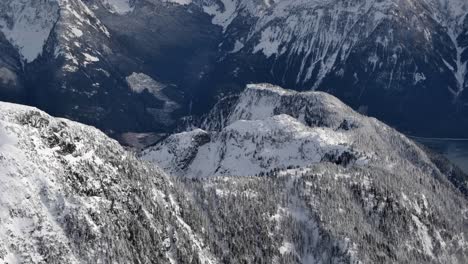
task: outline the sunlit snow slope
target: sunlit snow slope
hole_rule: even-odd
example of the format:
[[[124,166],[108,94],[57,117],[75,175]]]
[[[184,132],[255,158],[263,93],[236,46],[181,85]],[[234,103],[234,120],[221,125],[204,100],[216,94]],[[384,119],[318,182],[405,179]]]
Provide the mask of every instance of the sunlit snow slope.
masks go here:
[[[181,211],[174,197],[176,193],[172,184],[161,170],[147,166],[128,153],[116,142],[97,129],[67,120],[54,118],[34,108],[6,103],[0,103],[0,263],[155,263],[171,263],[185,259],[196,259],[204,263],[213,263],[214,257],[201,246],[201,242],[196,234],[180,217]]]
[[[251,84],[238,96],[223,98],[206,117],[191,130],[173,135],[143,152],[141,157],[162,167],[175,176],[188,188],[205,220],[214,231],[221,225],[231,230],[217,238],[227,238],[229,245],[238,245],[225,254],[235,262],[245,258],[253,261],[260,254],[265,262],[294,263],[464,263],[467,258],[467,232],[465,227],[467,220],[468,177],[448,162],[425,150],[403,135],[377,120],[357,113],[334,97],[322,92],[297,92],[266,84]],[[258,253],[265,243],[276,245]],[[214,248],[223,248],[222,244],[215,243]],[[238,232],[240,225],[247,232]]]

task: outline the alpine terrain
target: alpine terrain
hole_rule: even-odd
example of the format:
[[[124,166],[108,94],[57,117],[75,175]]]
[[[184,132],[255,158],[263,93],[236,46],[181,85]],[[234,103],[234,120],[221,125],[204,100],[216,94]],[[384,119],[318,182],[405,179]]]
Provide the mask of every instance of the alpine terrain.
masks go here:
[[[248,85],[240,96],[224,98],[199,124],[200,128],[173,135],[141,153],[141,158],[160,165],[166,172],[136,157],[97,129],[64,119],[54,118],[35,108],[0,102],[0,157],[1,169],[0,261],[6,263],[338,263],[465,263],[468,256],[467,234],[468,206],[467,177],[441,158],[423,150],[410,140],[377,120],[360,115],[331,95],[319,92],[298,93],[267,84]]]
[[[136,263],[201,264],[310,264],[407,263],[468,264],[468,175],[442,155],[417,142],[466,140],[468,128],[468,0],[0,0],[0,264]]]
[[[468,54],[468,2],[463,0],[222,0],[5,0],[0,3],[0,96],[2,100],[38,106],[50,113],[97,126],[113,137],[128,132],[171,132],[179,117],[189,114],[201,115],[209,111],[219,97],[240,92],[249,82],[268,82],[299,90],[321,90],[333,94],[355,109],[383,120],[402,131],[419,136],[465,137],[468,126],[467,66]]]
[[[442,222],[461,221],[459,227],[453,227],[462,238],[467,234],[466,215],[468,179],[460,170],[442,161],[436,155],[426,152],[409,139],[375,119],[360,115],[331,95],[319,92],[298,93],[267,84],[248,85],[241,95],[225,98],[198,124],[199,128],[175,134],[141,153],[143,159],[153,162],[173,175],[181,177],[192,193],[200,211],[215,207],[215,212],[207,213],[207,221],[221,222],[225,225],[241,225],[245,230],[226,239],[228,244],[238,240],[240,248],[245,242],[244,233],[253,233],[260,238],[251,242],[260,248],[267,241],[279,242],[280,259],[288,263],[432,263],[453,263],[466,261],[466,252],[459,255],[456,243],[451,247],[440,233],[445,227],[437,218],[443,218]],[[278,260],[274,250],[261,256],[268,264]],[[336,251],[330,255],[328,239],[338,239]],[[456,216],[448,217],[456,204]],[[249,259],[247,263],[260,263],[255,259]],[[282,230],[278,238],[273,230]],[[230,251],[229,256],[238,255],[237,251]],[[290,225],[298,227],[290,232]],[[219,203],[228,202],[228,206]]]

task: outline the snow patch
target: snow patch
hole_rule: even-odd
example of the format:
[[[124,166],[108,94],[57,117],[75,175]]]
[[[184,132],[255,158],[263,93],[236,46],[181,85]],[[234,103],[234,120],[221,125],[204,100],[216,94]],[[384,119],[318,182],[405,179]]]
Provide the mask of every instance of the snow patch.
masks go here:
[[[264,55],[268,58],[275,54],[277,54],[279,50],[279,48],[282,43],[277,37],[276,39],[277,31],[281,29],[269,27],[262,31],[260,40],[258,44],[254,47],[253,53],[258,53],[256,52],[262,51]]]
[[[180,108],[179,104],[168,97],[164,94],[163,89],[168,86],[158,82],[149,76],[143,73],[133,73],[129,76],[125,78],[131,90],[136,93],[141,93],[146,90],[150,93],[156,98],[164,102],[164,106],[160,109],[156,108],[147,108],[147,112],[153,115],[156,121],[166,124],[170,124],[175,121],[171,118],[171,113]]]
[[[80,37],[84,34],[83,33],[80,29],[73,27],[72,26],[71,31],[76,37]]]
[[[283,243],[279,249],[281,255],[284,255],[290,253],[295,252],[294,245],[288,242],[283,242]]]
[[[130,0],[103,0],[103,3],[108,7],[111,12],[116,13],[122,15],[132,12],[134,9],[134,7],[130,4]]]
[[[421,82],[426,80],[426,75],[425,77],[424,73],[415,73],[414,76],[414,84],[417,84]]]
[[[449,35],[455,48],[456,54],[455,62],[456,68],[452,67],[454,66],[449,67],[453,73],[457,83],[457,90],[455,91],[448,89],[453,93],[456,98],[460,96],[463,92],[465,87],[465,77],[468,73],[467,61],[463,61],[463,60],[462,56],[464,52],[463,48],[459,46],[457,39],[456,34],[453,30],[449,29],[448,35]],[[448,64],[445,60],[443,61],[447,64]]]
[[[96,57],[87,53],[83,53],[85,52],[81,53],[84,55],[84,60],[85,58],[84,64],[85,66],[92,63],[97,62],[99,62],[99,58]]]
[[[0,151],[2,147],[10,144],[14,144],[15,140],[11,136],[7,134],[4,128],[4,125],[2,121],[0,121]]]
[[[233,48],[230,52],[231,53],[236,53],[240,51],[244,46],[244,44],[238,40],[236,40],[236,41]]]
[[[167,86],[165,85],[154,80],[154,79],[147,75],[143,73],[133,73],[129,76],[125,78],[129,86],[132,90],[133,91],[137,93],[141,93],[146,90],[152,94],[158,97],[158,96],[162,96],[161,94],[162,90]]]
[[[59,8],[55,1],[48,1],[10,0],[0,7],[5,9],[7,16],[0,16],[0,30],[11,44],[17,48],[22,58],[26,63],[34,61],[43,52],[43,47],[48,39],[52,29],[59,16],[58,15]]]
[[[169,2],[174,3],[180,5],[188,5],[192,3],[192,0],[164,0],[165,2]]]
[[[221,0],[222,6],[216,4],[205,6],[203,8],[204,12],[208,14],[213,16],[212,23],[223,27],[223,32],[225,32],[227,28],[237,16],[237,1],[233,0]]]
[[[423,250],[425,254],[432,257],[434,256],[433,251],[432,237],[429,234],[429,230],[427,226],[421,222],[417,216],[413,215],[412,214],[412,218],[417,228],[417,233],[419,238],[419,242],[421,243]]]

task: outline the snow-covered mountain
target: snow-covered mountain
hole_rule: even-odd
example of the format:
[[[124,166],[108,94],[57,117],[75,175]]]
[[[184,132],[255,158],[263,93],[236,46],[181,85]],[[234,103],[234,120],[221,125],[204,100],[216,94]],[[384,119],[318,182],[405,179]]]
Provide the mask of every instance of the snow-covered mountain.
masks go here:
[[[154,61],[145,63],[144,60],[155,60],[147,54],[159,54],[161,50],[148,52],[149,46],[156,49],[158,41],[145,39],[143,44],[129,40],[124,29],[115,32],[111,21],[124,22],[123,17],[133,11],[133,2],[122,0],[114,1],[48,0],[46,1],[1,1],[0,8],[2,15],[0,19],[1,40],[8,49],[0,53],[0,58],[7,57],[1,69],[0,75],[2,87],[10,87],[1,92],[1,97],[10,101],[34,105],[50,113],[98,126],[110,134],[130,131],[134,132],[163,131],[172,125],[176,119],[171,116],[179,109],[178,102],[183,101],[183,93],[171,80],[158,73],[160,68],[172,68],[162,65],[153,69]],[[135,92],[134,85],[139,82],[148,84],[159,83],[159,92],[155,94],[151,87],[143,87]],[[154,8],[156,4],[148,3],[139,11]],[[130,33],[139,31],[131,26],[124,24]],[[156,37],[147,32],[141,32],[142,36]],[[19,86],[15,91],[12,87],[15,82]],[[104,25],[103,19],[111,26]],[[140,46],[145,46],[147,50],[143,50]]]
[[[201,246],[203,242],[185,222],[181,216],[182,212],[176,199],[178,192],[167,176],[159,169],[144,164],[122,148],[119,144],[95,128],[63,119],[54,118],[34,108],[0,102],[0,263],[111,263],[188,263],[195,258],[202,263],[214,263],[211,253]]]
[[[144,159],[154,162],[173,174],[191,177],[205,177],[221,175],[232,175],[237,176],[256,175],[278,169],[301,167],[324,161],[328,161],[345,166],[377,167],[390,172],[398,168],[406,168],[412,172],[416,167],[425,169],[420,173],[429,173],[435,169],[429,156],[414,143],[393,129],[375,119],[364,116],[356,112],[331,95],[321,92],[296,92],[267,84],[251,84],[238,96],[233,96],[222,99],[194,130],[172,135],[155,146],[144,151],[142,155]]]
[[[272,239],[278,243],[282,263],[313,263],[321,261],[336,263],[443,263],[447,262],[460,263],[466,261],[467,253],[456,252],[466,243],[466,227],[452,222],[454,230],[461,230],[460,237],[451,237],[460,242],[447,242],[441,234],[445,228],[432,218],[433,216],[447,223],[450,212],[449,204],[463,207],[455,218],[466,222],[467,177],[452,167],[441,166],[435,157],[395,130],[374,119],[360,115],[331,95],[320,92],[296,92],[265,84],[248,85],[240,97],[229,97],[220,101],[201,123],[199,128],[173,135],[142,153],[142,158],[153,162],[171,173],[182,177],[182,182],[191,189],[199,208],[211,222],[221,222],[225,225],[252,226],[252,232],[267,240]],[[289,229],[289,225],[298,225],[302,231],[290,233],[284,232],[278,237],[262,233],[263,228],[254,229],[268,207],[272,230]],[[336,246],[336,254],[329,255],[329,250],[320,247],[325,238],[323,230],[340,241]],[[233,234],[227,240],[236,243],[243,234]],[[237,256],[239,251],[228,252]],[[216,212],[204,212],[207,208]]]
[[[193,122],[187,131],[171,135],[136,157],[97,129],[65,119],[55,118],[35,108],[0,102],[0,263],[377,263],[466,263],[468,256],[468,177],[446,160],[426,150],[392,128],[361,113],[377,116],[408,132],[458,136],[464,136],[468,127],[467,89],[468,31],[467,3],[463,0],[269,0],[4,0],[0,2],[0,99],[34,105],[52,114],[95,125],[114,137],[123,132],[168,132],[178,124],[174,121],[181,115],[207,113],[200,122]],[[327,90],[351,106],[324,92],[296,92],[265,84],[247,85],[257,81],[266,81],[301,90]],[[134,139],[142,134],[127,133]],[[223,97],[212,109],[215,99]]]
[[[429,43],[435,39],[449,37],[451,42],[445,48],[453,50],[453,54],[436,54],[439,60],[445,59],[457,82],[454,87],[447,86],[455,94],[463,92],[466,72],[465,60],[460,58],[465,48],[456,39],[463,36],[465,16],[468,12],[468,3],[463,0],[429,0],[407,1],[384,0],[380,1],[370,0],[344,1],[335,0],[321,1],[307,1],[301,0],[283,1],[228,0],[203,2],[204,11],[213,16],[213,23],[222,26],[227,37],[234,38],[222,45],[235,45],[229,53],[237,53],[244,49],[254,53],[262,53],[267,57],[280,57],[284,55],[292,61],[286,65],[272,65],[283,69],[285,73],[298,62],[300,71],[294,72],[296,84],[313,83],[313,88],[318,88],[325,77],[332,71],[346,70],[341,68],[356,47],[363,44],[377,48],[372,57],[362,57],[363,61],[367,60],[369,70],[374,71],[388,62],[386,57],[395,55],[404,60],[413,59],[401,56],[407,47],[402,46],[400,32],[393,32],[397,30],[408,30],[414,34],[410,38],[419,38],[425,53],[440,43]],[[241,31],[235,22],[240,20],[250,26],[249,31]],[[416,71],[407,73],[413,75],[415,81],[420,82],[424,72]],[[443,56],[450,55],[450,59]],[[401,26],[410,27],[405,29]]]
[[[288,115],[278,115],[267,119],[252,121],[243,120],[237,121],[225,128],[210,142],[210,135],[201,129],[174,135],[146,155],[145,159],[153,160],[169,171],[180,168],[182,175],[187,175],[191,177],[206,177],[216,175],[256,175],[262,172],[266,172],[275,167],[302,166],[319,162],[325,159],[354,163],[358,158],[361,162],[365,162],[365,156],[361,157],[346,146],[346,138],[340,134],[329,136],[330,130],[313,130]]]
[[[467,97],[466,88],[468,84],[466,33],[468,25],[468,3],[463,0],[421,0],[409,1],[403,0],[305,1],[301,0],[285,1],[223,0],[203,2],[204,10],[213,15],[213,22],[223,27],[223,40],[220,46],[224,53],[222,61],[212,74],[207,74],[224,94],[233,89],[232,83],[269,82],[296,89],[305,90],[316,89],[332,93],[353,107],[387,122],[409,133],[432,135],[448,135],[464,137],[467,126]]]
[[[0,2],[0,44],[2,48],[0,55],[0,98],[37,106],[53,114],[67,117],[100,127],[112,135],[124,132],[167,132],[173,128],[178,116],[207,113],[220,96],[240,92],[249,82],[268,82],[299,90],[322,90],[333,94],[355,109],[385,121],[405,132],[421,135],[463,137],[468,126],[467,92],[467,34],[468,30],[467,3],[463,0],[328,0],[324,1],[284,0],[267,1],[251,0],[74,0],[16,1],[9,0]],[[162,84],[159,95],[154,94],[151,87],[137,93],[126,80],[131,76],[145,76],[141,82]],[[168,98],[172,103],[167,105],[162,98]]]
[[[466,178],[447,163],[436,164],[433,157],[420,149],[411,141],[376,120],[359,115],[330,95],[315,92],[298,93],[267,85],[252,85],[238,98],[227,98],[234,103],[223,102],[218,105],[228,116],[213,112],[205,121],[203,128],[219,128],[208,132],[200,130],[172,136],[160,148],[176,167],[167,169],[172,173],[186,173],[184,178],[170,177],[158,168],[139,160],[97,129],[64,119],[54,118],[35,108],[0,102],[0,262],[13,263],[242,263],[449,263],[465,263],[468,256],[467,235],[467,205]],[[210,163],[213,159],[200,160],[205,174],[189,175],[196,168],[191,160],[201,157],[200,153],[219,155],[223,170],[213,171]],[[282,111],[289,105],[296,115]],[[311,107],[302,110],[299,101]],[[146,153],[153,155],[159,153],[153,149]],[[178,151],[185,156],[174,156]],[[230,159],[234,153],[238,160]],[[260,160],[249,159],[255,155]]]
[[[351,163],[366,164],[373,154],[363,152],[351,144],[352,140],[348,134],[343,132],[351,126],[359,126],[356,122],[357,117],[345,117],[341,120],[336,120],[352,110],[331,96],[321,93],[309,93],[299,94],[266,84],[264,85],[249,85],[240,97],[228,114],[220,113],[218,108],[228,105],[223,101],[211,112],[208,119],[204,121],[203,126],[207,131],[200,129],[173,135],[154,147],[144,152],[143,157],[158,164],[163,168],[176,174],[186,175],[192,177],[205,177],[219,175],[235,175],[239,176],[254,175],[267,172],[274,168],[300,167],[326,160],[334,161],[345,165]],[[334,119],[330,120],[322,119],[314,121],[311,113],[323,115]],[[312,121],[323,124],[329,121],[332,125],[313,128],[309,126]],[[295,113],[296,118],[292,117],[290,113]],[[370,145],[367,149],[374,147]]]

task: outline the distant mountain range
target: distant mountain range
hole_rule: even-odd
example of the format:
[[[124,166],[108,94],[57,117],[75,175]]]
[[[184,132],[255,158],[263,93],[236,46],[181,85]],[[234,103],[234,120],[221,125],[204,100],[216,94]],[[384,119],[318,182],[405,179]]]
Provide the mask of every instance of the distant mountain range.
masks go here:
[[[318,1],[275,1],[223,0],[212,8],[203,8],[214,15],[213,22],[224,27],[221,48],[224,52],[221,60],[213,70],[207,89],[216,93],[222,92],[227,93],[232,89],[232,83],[259,82],[265,81],[300,90],[321,90],[335,95],[355,109],[385,121],[406,133],[429,136],[442,136],[447,135],[465,137],[468,126],[468,73],[467,69],[468,53],[468,2],[461,0],[417,0],[413,1],[383,0],[378,1],[368,0],[342,1],[338,0]],[[233,76],[227,82],[225,76]],[[204,97],[206,93],[197,93]]]
[[[172,130],[181,116],[206,114],[220,97],[238,93],[250,82],[268,82],[299,90],[321,90],[333,94],[360,112],[377,117],[406,133],[424,136],[465,137],[468,126],[467,66],[468,54],[468,4],[463,0],[355,0],[351,1],[335,0],[320,1],[192,0],[169,1],[155,0],[48,0],[41,1],[5,0],[0,6],[0,99],[37,106],[55,115],[62,116],[97,126],[112,135],[128,132],[166,132]]]

